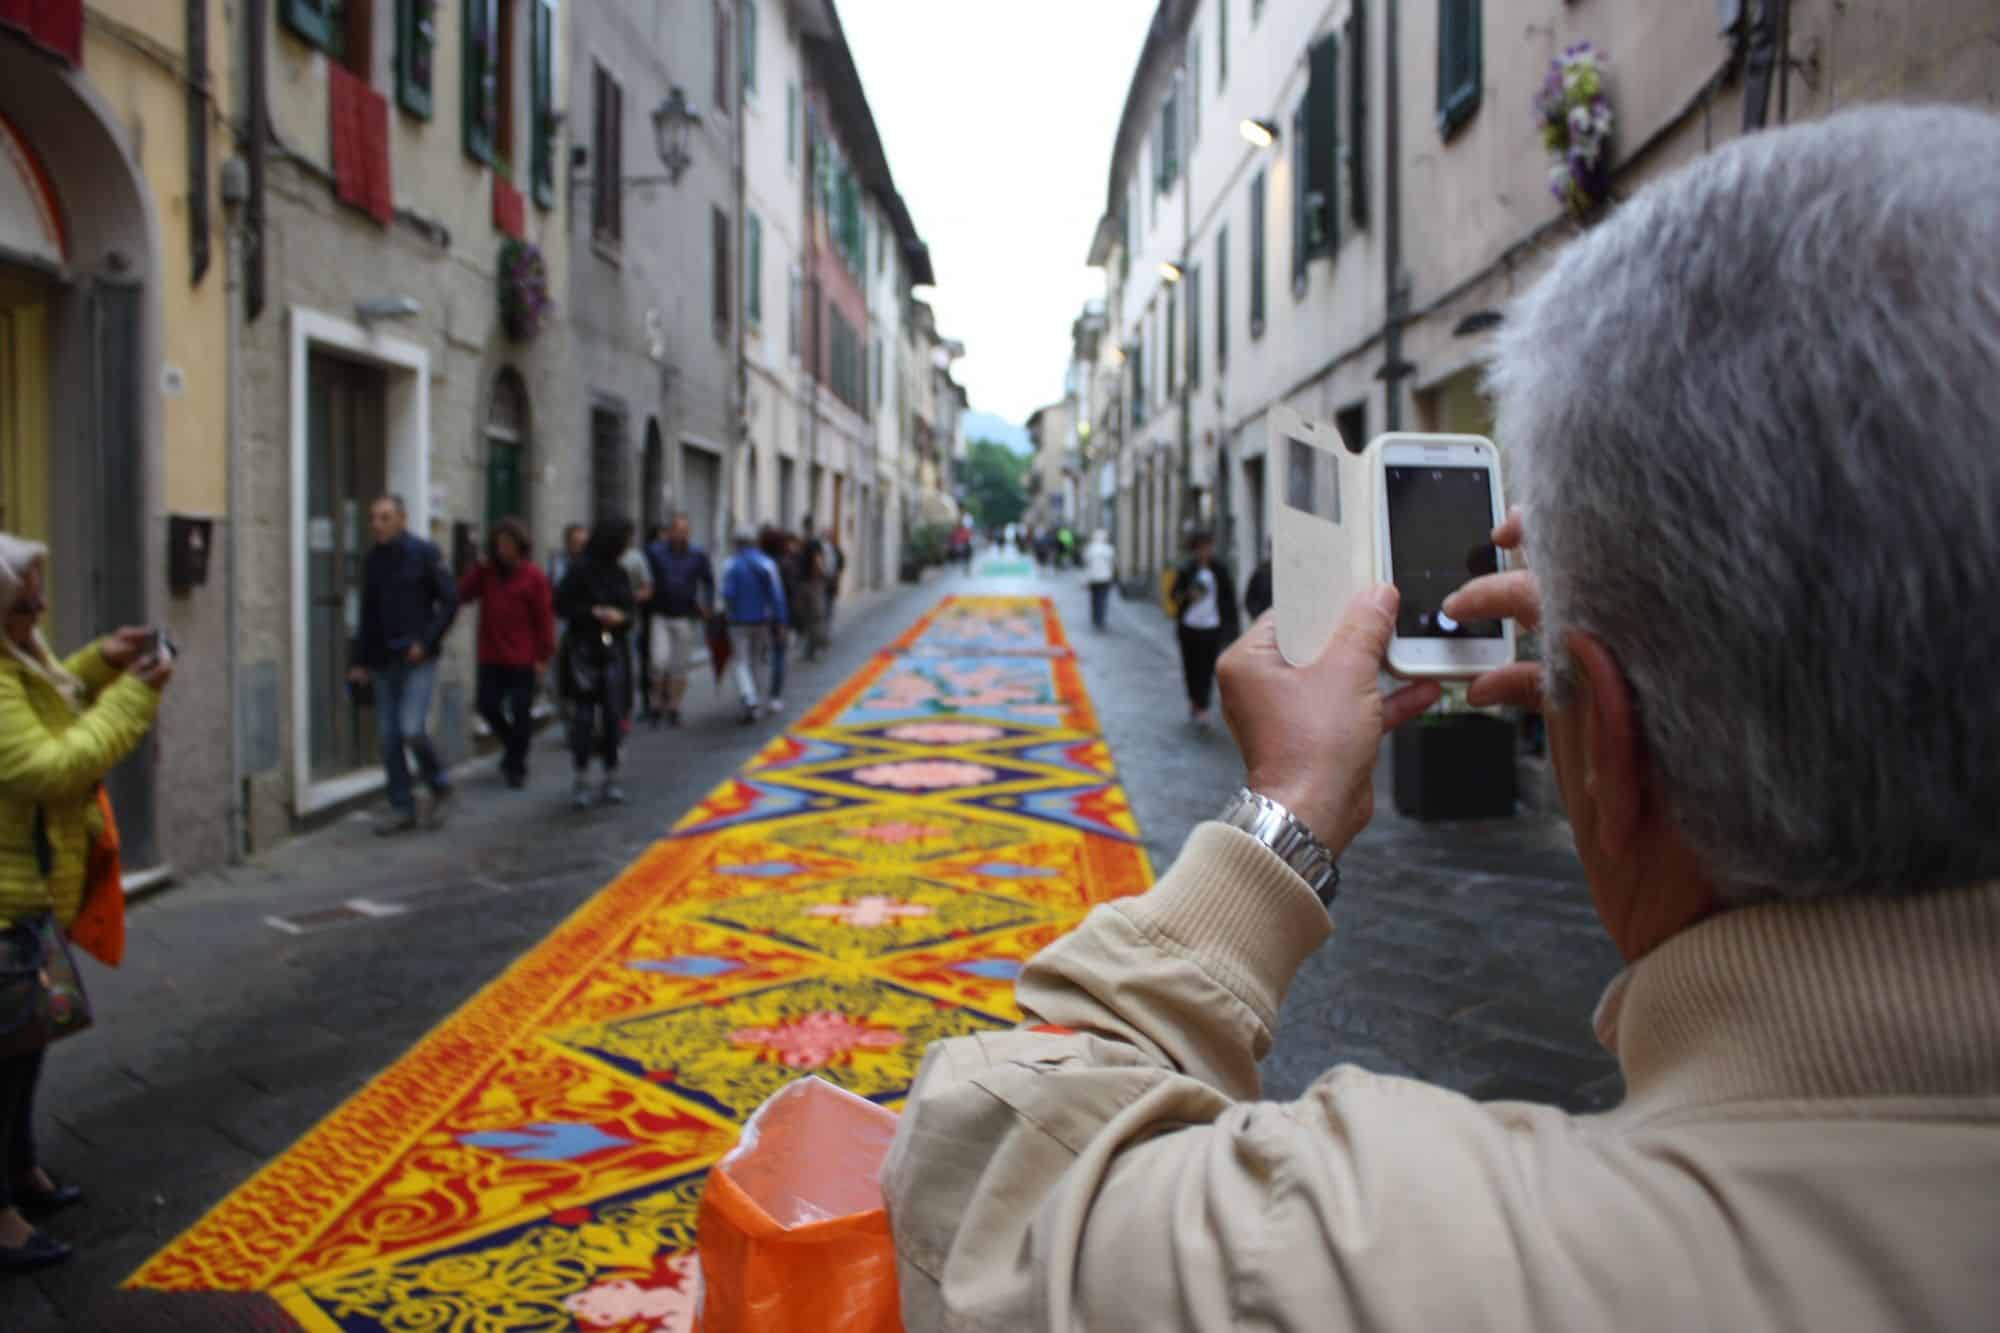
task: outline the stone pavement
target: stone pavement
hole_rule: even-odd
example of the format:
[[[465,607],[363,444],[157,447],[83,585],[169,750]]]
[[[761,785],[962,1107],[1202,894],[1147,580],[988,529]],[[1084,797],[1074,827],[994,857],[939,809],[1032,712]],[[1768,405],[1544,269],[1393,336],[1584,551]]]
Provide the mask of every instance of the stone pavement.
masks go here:
[[[139,906],[126,968],[91,974],[101,1027],[55,1052],[41,1102],[45,1160],[91,1190],[91,1202],[57,1224],[83,1253],[70,1267],[0,1287],[0,1328],[141,1328],[88,1313],[120,1279],[383,1067],[592,893],[777,728],[737,728],[731,707],[700,682],[686,732],[636,736],[628,769],[633,806],[576,816],[563,805],[567,763],[544,741],[530,790],[511,795],[484,769],[465,782],[462,808],[448,833],[382,845],[351,821],[291,844],[255,866],[202,878]],[[1339,1059],[1431,1079],[1481,1097],[1528,1097],[1584,1110],[1617,1100],[1617,1074],[1589,1035],[1589,1011],[1618,962],[1597,927],[1563,829],[1542,818],[1430,827],[1397,818],[1384,798],[1376,824],[1346,857],[1338,935],[1302,972],[1266,1073],[1268,1094],[1289,1097]],[[1227,734],[1187,726],[1170,628],[1152,605],[1116,600],[1109,632],[1092,634],[1081,576],[1068,571],[1023,579],[938,578],[844,611],[831,659],[796,670],[791,703],[800,707],[844,678],[946,592],[1037,591],[1056,600],[1157,868],[1241,777]],[[402,909],[391,916],[340,908],[354,898]],[[270,915],[308,922],[301,935],[272,929]],[[184,1327],[224,1328],[212,1315]]]

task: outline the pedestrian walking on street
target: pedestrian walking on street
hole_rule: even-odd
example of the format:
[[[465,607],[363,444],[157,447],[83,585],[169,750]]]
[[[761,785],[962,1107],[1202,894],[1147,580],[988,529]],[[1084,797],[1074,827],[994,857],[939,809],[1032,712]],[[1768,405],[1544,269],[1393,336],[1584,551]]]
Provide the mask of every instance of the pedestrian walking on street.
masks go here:
[[[768,526],[759,536],[759,549],[777,570],[779,587],[784,593],[783,612],[765,640],[765,651],[761,658],[766,670],[767,691],[765,696],[769,712],[783,711],[783,687],[786,679],[788,658],[796,630],[790,619],[796,604],[793,581],[786,571],[797,571],[800,567],[799,552],[802,544],[800,538]]]
[[[46,547],[0,533],[0,608],[5,608],[5,641],[0,647],[0,1038],[8,1047],[0,1059],[0,1273],[22,1272],[63,1262],[71,1248],[30,1222],[81,1200],[81,1190],[58,1183],[39,1163],[33,1131],[34,1099],[49,1036],[35,1033],[48,1002],[48,974],[68,962],[49,955],[66,949],[61,933],[74,923],[88,892],[123,892],[114,875],[106,883],[87,883],[111,826],[106,823],[101,784],[109,771],[138,747],[151,727],[173,669],[171,655],[156,651],[155,635],[145,629],[123,629],[58,662],[41,633]]]
[[[555,651],[553,596],[548,579],[529,557],[530,545],[526,528],[519,520],[508,518],[498,522],[489,538],[487,557],[463,575],[457,588],[460,604],[480,604],[477,644],[477,709],[503,750],[501,770],[510,788],[525,787],[538,673],[551,662]]]
[[[651,679],[650,616],[654,590],[651,567],[644,550],[637,541],[635,527],[630,530],[620,561],[632,588],[637,610],[635,622],[627,636],[628,652],[634,655],[633,669],[628,669],[626,676],[627,688],[623,718],[630,719],[635,711],[642,720],[651,717],[652,707],[650,692],[643,685]],[[624,727],[629,731],[629,722],[623,722]]]
[[[758,549],[755,537],[745,528],[734,536],[735,553],[724,571],[722,597],[730,631],[732,665],[741,704],[740,722],[748,726],[759,714],[759,697],[754,665],[775,650],[780,653],[788,609],[782,579],[776,563]],[[782,657],[777,658],[775,688],[782,688]],[[782,698],[774,693],[771,701],[774,710],[782,707]]]
[[[814,519],[808,515],[802,520],[800,540],[793,558],[790,607],[792,623],[802,640],[806,660],[815,660],[827,645],[825,570],[824,551],[816,532]]]
[[[580,523],[569,523],[563,530],[561,547],[549,558],[547,574],[551,590],[559,589],[571,566],[581,560],[589,535],[589,527]],[[553,692],[556,709],[564,726],[559,742],[567,747],[567,728],[572,712],[569,702],[562,694],[558,683]],[[565,627],[559,616],[557,622],[557,660],[561,661]]]
[[[1216,664],[1223,649],[1239,635],[1240,621],[1233,579],[1226,565],[1215,557],[1213,534],[1198,531],[1189,539],[1190,559],[1176,571],[1169,589],[1169,602],[1175,609],[1186,690],[1189,699],[1191,720],[1198,724],[1207,722]]]
[[[651,684],[656,712],[673,728],[682,725],[681,708],[687,692],[693,656],[703,643],[704,624],[713,613],[716,597],[716,579],[708,553],[691,543],[691,523],[687,513],[676,513],[660,538],[647,548],[654,588],[650,636]]]
[[[829,646],[844,574],[847,564],[844,551],[833,533],[830,529],[822,539],[822,561],[825,572],[825,601],[824,634]]]
[[[1106,627],[1109,602],[1115,576],[1116,551],[1105,529],[1097,529],[1084,551],[1085,574],[1091,601],[1091,616],[1094,629],[1102,632]]]
[[[392,494],[379,497],[370,508],[370,523],[375,542],[364,562],[359,632],[351,647],[350,682],[372,690],[390,809],[376,824],[377,835],[388,836],[414,830],[420,822],[405,752],[416,757],[419,777],[432,794],[427,826],[443,826],[454,792],[426,727],[437,676],[437,655],[457,613],[456,587],[438,547],[407,530],[407,509],[401,497]]]
[[[574,770],[572,806],[587,809],[594,801],[618,805],[626,799],[618,778],[632,660],[629,642],[638,604],[622,558],[631,543],[634,524],[628,519],[601,520],[592,530],[582,557],[571,565],[556,595],[556,609],[566,628],[560,665],[561,689],[573,708],[568,733]],[[588,782],[593,756],[602,762],[603,781],[594,795]]]

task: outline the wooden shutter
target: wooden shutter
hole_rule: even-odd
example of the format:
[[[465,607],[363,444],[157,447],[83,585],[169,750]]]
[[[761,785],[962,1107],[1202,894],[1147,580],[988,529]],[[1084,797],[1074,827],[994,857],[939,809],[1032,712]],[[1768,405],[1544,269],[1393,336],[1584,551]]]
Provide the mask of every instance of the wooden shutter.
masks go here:
[[[1311,155],[1310,137],[1307,131],[1307,104],[1302,100],[1295,110],[1291,128],[1292,206],[1292,278],[1295,296],[1305,291],[1308,258],[1311,251],[1310,197]]]
[[[1184,285],[1187,290],[1186,367],[1186,383],[1190,389],[1199,388],[1201,376],[1201,345],[1200,312],[1201,277],[1199,266],[1190,265]]]
[[[1449,137],[1475,114],[1481,97],[1483,74],[1481,0],[1439,0],[1437,115],[1440,134]]]
[[[1226,369],[1228,358],[1229,312],[1228,285],[1228,232],[1226,224],[1217,232],[1215,261],[1216,269],[1215,315],[1217,372]]]
[[[530,170],[532,195],[537,205],[545,209],[554,208],[557,199],[553,113],[555,109],[554,92],[554,0],[532,0],[531,41],[531,65]]]
[[[758,36],[756,0],[742,0],[740,16],[741,79],[744,96],[753,96],[757,90],[756,71],[757,43]]]
[[[1251,254],[1250,265],[1250,329],[1253,340],[1261,338],[1265,325],[1265,241],[1267,229],[1266,218],[1266,173],[1260,170],[1252,181],[1250,199]]]
[[[497,0],[463,0],[464,26],[462,83],[463,144],[466,155],[483,163],[492,163],[499,114]]]
[[[1348,57],[1348,115],[1342,145],[1346,168],[1348,218],[1358,230],[1368,225],[1367,169],[1369,146],[1368,138],[1367,91],[1368,50],[1366,20],[1366,0],[1352,0],[1345,44]]]
[[[406,111],[427,120],[433,113],[433,81],[437,0],[397,0],[396,84],[398,104]]]
[[[788,165],[796,165],[798,150],[798,123],[799,119],[798,100],[798,90],[796,84],[787,83],[786,130],[786,160]]]
[[[1308,256],[1330,255],[1337,248],[1338,188],[1341,160],[1339,125],[1341,46],[1338,36],[1326,36],[1313,45],[1309,54],[1309,82],[1306,100],[1306,240]]]
[[[1164,315],[1164,332],[1163,361],[1165,394],[1170,401],[1177,391],[1178,300],[1179,284],[1167,287]]]
[[[726,329],[730,318],[730,298],[731,276],[729,269],[730,255],[727,217],[719,207],[712,210],[713,312],[713,319],[719,334]]]
[[[334,44],[334,18],[332,0],[280,0],[280,9],[283,22],[295,35],[321,50],[330,50]]]
[[[761,325],[762,310],[761,293],[761,219],[753,212],[747,219],[746,256],[746,281],[745,304],[746,316],[752,325]]]
[[[714,73],[714,102],[718,114],[728,116],[732,100],[729,89],[732,64],[730,34],[731,13],[724,3],[717,3],[715,10]]]

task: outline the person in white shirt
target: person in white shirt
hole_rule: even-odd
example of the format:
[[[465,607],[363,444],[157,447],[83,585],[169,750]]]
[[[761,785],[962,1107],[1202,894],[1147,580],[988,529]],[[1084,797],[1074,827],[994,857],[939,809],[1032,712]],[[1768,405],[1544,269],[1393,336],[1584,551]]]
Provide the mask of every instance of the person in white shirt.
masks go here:
[[[1100,529],[1095,532],[1084,553],[1086,579],[1090,591],[1092,624],[1097,631],[1105,629],[1109,599],[1115,573],[1115,549],[1106,530]]]
[[[1213,534],[1198,531],[1189,540],[1190,558],[1175,574],[1168,596],[1177,620],[1184,675],[1192,721],[1199,725],[1207,721],[1217,660],[1224,649],[1239,636],[1240,620],[1233,578],[1225,564],[1215,558]]]

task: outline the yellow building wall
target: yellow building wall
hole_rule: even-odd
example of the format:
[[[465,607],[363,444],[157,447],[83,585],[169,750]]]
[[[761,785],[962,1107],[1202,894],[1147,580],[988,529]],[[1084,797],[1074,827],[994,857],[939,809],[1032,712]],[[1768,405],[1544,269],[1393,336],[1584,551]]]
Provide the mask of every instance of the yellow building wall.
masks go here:
[[[191,285],[190,196],[184,3],[174,0],[95,0],[87,6],[83,73],[119,121],[145,178],[154,214],[163,310],[161,392],[164,500],[168,512],[217,515],[225,513],[227,440],[226,249],[219,179],[221,164],[236,152],[224,113],[235,102],[230,84],[232,40],[224,0],[208,0],[207,67],[210,94],[208,137],[209,266],[199,285]]]

